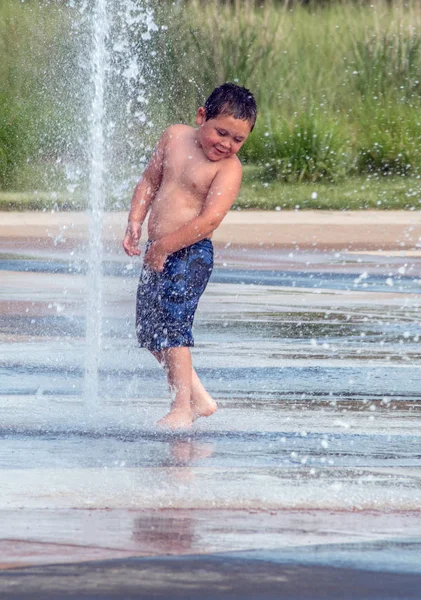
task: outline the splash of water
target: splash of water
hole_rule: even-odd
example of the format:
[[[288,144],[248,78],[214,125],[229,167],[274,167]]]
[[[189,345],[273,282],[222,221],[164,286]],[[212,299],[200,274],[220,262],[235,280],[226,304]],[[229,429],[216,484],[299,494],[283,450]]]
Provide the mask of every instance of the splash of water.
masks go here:
[[[105,83],[108,58],[106,44],[109,24],[107,14],[106,0],[96,0],[93,16],[93,46],[91,58],[91,69],[94,94],[92,100],[90,138],[91,148],[89,196],[90,203],[89,220],[89,246],[87,288],[87,353],[85,369],[85,397],[91,406],[97,404],[99,388],[99,372],[101,348],[102,290],[101,277],[101,268],[103,251],[102,242],[102,231],[105,200],[104,172],[105,166],[104,144],[105,96]]]
[[[138,178],[140,165],[134,157],[142,153],[142,135],[150,124],[145,110],[148,103],[146,46],[158,28],[154,21],[154,14],[148,3],[131,0],[96,0],[91,16],[92,46],[90,61],[91,83],[93,94],[90,110],[90,133],[89,137],[90,157],[89,184],[89,240],[87,290],[87,314],[85,380],[85,399],[92,410],[97,405],[100,392],[99,379],[101,359],[101,325],[103,309],[103,288],[101,270],[103,258],[102,232],[107,195],[116,195],[116,189],[130,187],[130,183],[112,180],[120,169],[129,173],[132,165],[136,161]]]

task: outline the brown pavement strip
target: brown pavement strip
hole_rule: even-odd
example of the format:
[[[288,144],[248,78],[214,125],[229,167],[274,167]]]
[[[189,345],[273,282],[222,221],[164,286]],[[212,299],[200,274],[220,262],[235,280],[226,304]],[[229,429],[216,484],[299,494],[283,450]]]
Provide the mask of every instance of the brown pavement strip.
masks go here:
[[[395,258],[393,257],[402,258],[421,258],[421,249],[417,250],[391,250],[386,252],[375,250],[365,252],[364,254],[368,256],[373,256],[375,257],[382,256],[386,258]],[[354,254],[361,255],[361,251],[355,251],[349,250],[346,254],[352,255]]]
[[[415,249],[421,236],[421,217],[418,212],[404,211],[260,211],[231,211],[213,236],[214,241],[218,244],[230,243],[251,246],[262,245],[274,245],[278,247],[342,248],[374,250],[382,249]],[[86,213],[63,212],[59,213],[25,212],[7,212],[0,215],[0,238],[21,238],[22,245],[30,245],[31,239],[44,240],[61,247],[86,237],[88,229]],[[105,240],[121,240],[124,233],[127,216],[126,212],[106,213],[104,221],[103,235]]]
[[[136,552],[117,549],[82,545],[42,542],[28,540],[12,539],[4,539],[0,541],[0,554],[3,558],[0,564],[0,570],[9,569],[32,565],[39,565],[63,563],[73,563],[82,561],[105,560],[123,558],[127,558],[133,556],[150,556],[151,552]]]
[[[39,302],[33,301],[26,301],[0,300],[0,315],[5,315],[9,317],[14,315],[41,316],[55,316],[53,310],[57,315],[56,306],[44,301]],[[69,311],[73,316],[77,315],[84,316],[86,311],[81,303],[73,302],[63,302],[60,304],[68,315]]]
[[[374,511],[363,511],[356,513],[345,511],[301,510],[263,511],[241,510],[171,509],[157,510],[115,509],[100,510],[96,509],[24,509],[18,511],[10,509],[0,511],[0,570],[30,565],[40,565],[138,557],[199,555],[253,549],[267,549],[299,547],[317,544],[329,544],[386,540],[398,536],[402,538],[421,535],[420,512],[396,512],[385,514]]]

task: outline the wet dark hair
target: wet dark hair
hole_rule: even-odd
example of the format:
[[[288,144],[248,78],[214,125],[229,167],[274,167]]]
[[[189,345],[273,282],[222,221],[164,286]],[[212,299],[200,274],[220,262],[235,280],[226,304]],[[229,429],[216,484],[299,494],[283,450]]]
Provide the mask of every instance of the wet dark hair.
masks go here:
[[[207,99],[204,106],[206,114],[206,120],[210,120],[220,115],[229,115],[249,122],[252,130],[255,124],[257,116],[257,107],[255,99],[252,93],[247,89],[232,83],[227,82],[216,88],[213,91]]]

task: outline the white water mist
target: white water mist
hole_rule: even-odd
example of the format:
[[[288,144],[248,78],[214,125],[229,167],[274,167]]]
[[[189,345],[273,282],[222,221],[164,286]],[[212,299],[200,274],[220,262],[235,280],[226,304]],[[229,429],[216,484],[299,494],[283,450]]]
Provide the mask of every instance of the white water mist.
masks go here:
[[[103,250],[102,241],[102,232],[105,201],[105,187],[104,183],[105,161],[105,136],[104,132],[105,122],[105,93],[107,62],[107,53],[106,42],[108,34],[108,22],[106,0],[96,0],[95,8],[92,15],[92,41],[91,68],[93,91],[90,120],[90,167],[89,190],[89,240],[87,286],[87,326],[86,335],[85,394],[88,405],[95,406],[98,402],[101,347],[102,293],[102,275],[101,271]]]
[[[101,270],[103,258],[102,230],[107,196],[115,198],[119,196],[119,190],[127,191],[135,185],[131,177],[140,177],[145,149],[146,131],[152,127],[147,115],[148,95],[148,79],[151,75],[148,57],[150,41],[154,32],[158,31],[153,11],[145,0],[96,0],[91,11],[88,3],[83,4],[83,14],[89,13],[91,28],[91,41],[90,64],[92,99],[89,103],[89,147],[90,151],[89,170],[89,238],[87,286],[85,383],[84,390],[87,405],[93,409],[98,405],[101,358],[101,327],[103,308],[103,279]],[[129,174],[127,180],[121,180],[121,172]]]

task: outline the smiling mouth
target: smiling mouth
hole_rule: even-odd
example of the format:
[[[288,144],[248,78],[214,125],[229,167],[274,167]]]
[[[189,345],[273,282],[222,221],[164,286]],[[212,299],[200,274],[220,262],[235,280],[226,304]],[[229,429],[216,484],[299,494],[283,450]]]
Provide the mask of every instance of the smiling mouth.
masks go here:
[[[219,150],[218,148],[214,147],[214,148],[219,154],[223,154],[224,155],[229,153],[226,151]]]

